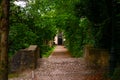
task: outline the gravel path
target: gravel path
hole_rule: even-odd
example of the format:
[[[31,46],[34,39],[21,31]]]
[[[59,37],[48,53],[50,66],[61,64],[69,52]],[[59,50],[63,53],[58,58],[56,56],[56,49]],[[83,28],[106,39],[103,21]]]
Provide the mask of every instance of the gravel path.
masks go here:
[[[8,80],[103,80],[101,79],[90,79],[90,77],[95,75],[97,73],[95,72],[97,71],[86,68],[86,64],[83,58],[72,58],[70,55],[69,51],[65,48],[63,47],[65,46],[57,46],[54,51],[49,58],[43,58],[38,60],[38,65],[37,69],[33,71],[27,72],[22,75],[25,75],[17,78],[11,79]]]
[[[53,52],[49,57],[50,58],[71,58],[70,52],[63,46],[56,46],[55,50]]]

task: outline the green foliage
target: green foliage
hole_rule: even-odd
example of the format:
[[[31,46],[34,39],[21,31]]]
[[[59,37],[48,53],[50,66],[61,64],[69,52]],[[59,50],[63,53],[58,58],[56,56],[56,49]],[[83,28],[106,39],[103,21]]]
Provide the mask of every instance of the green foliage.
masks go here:
[[[83,55],[83,48],[85,44],[90,44],[94,45],[95,41],[94,42],[94,38],[92,34],[92,24],[89,20],[89,19],[85,17],[84,19],[83,16],[85,16],[80,13],[83,13],[79,11],[81,11],[79,8],[79,3],[78,5],[79,1],[77,0],[73,1],[69,0],[71,1],[65,1],[61,0],[63,1],[59,1],[57,5],[56,16],[57,21],[56,19],[56,21],[57,27],[63,30],[66,40],[65,43],[66,45],[69,49],[72,54],[73,57],[79,57]],[[64,6],[64,10],[63,8]]]
[[[51,50],[46,48],[48,47],[43,47],[43,45],[48,46],[48,43],[51,39],[52,41],[54,36],[55,36],[57,28],[56,30],[56,28],[54,20],[54,10],[52,9],[48,9],[52,7],[52,5],[48,3],[52,3],[51,2],[47,3],[45,2],[49,0],[36,0],[34,1],[33,2],[33,3],[30,1],[25,8],[24,8],[14,5],[12,1],[11,0],[10,19],[10,24],[9,41],[9,54],[10,56],[14,54],[14,53],[20,49],[23,49],[28,47],[29,45],[34,44],[38,45],[40,48],[40,50],[45,50],[45,52]],[[41,4],[38,4],[39,3]]]
[[[49,46],[48,50],[45,50],[43,54],[43,57],[48,58],[51,54],[55,48],[56,47],[52,47],[50,48]],[[46,49],[45,45],[44,48]],[[46,51],[47,51],[47,52],[46,53]]]
[[[82,46],[86,45],[84,44],[94,45],[95,43],[95,38],[92,34],[92,25],[90,21],[86,18],[81,18],[80,20],[80,24],[79,24],[81,31],[78,32],[81,32],[82,35],[81,35],[83,38],[83,44],[82,42],[83,45]]]
[[[81,18],[78,26],[77,24],[75,27],[72,28],[71,26],[71,29],[69,28],[70,31],[68,33],[66,29],[65,35],[66,33],[66,37],[68,41],[68,45],[70,46],[68,46],[70,51],[71,51],[73,56],[75,57],[79,57],[83,55],[83,49],[84,45],[88,44],[93,45],[94,45],[95,41],[94,40],[93,34],[92,36],[91,24],[87,18]]]
[[[10,27],[9,38],[10,50],[9,48],[10,52],[14,52],[16,50],[23,49],[27,47],[31,44],[34,44],[36,40],[37,36],[37,35],[30,30],[27,26],[21,23],[16,24],[18,23],[14,24],[15,25]]]
[[[116,68],[113,74],[112,79],[113,80],[119,80],[120,78],[120,68],[118,68],[120,67]]]
[[[17,51],[19,49],[24,48],[30,45],[31,44],[37,44],[41,48],[41,52],[43,53],[49,50],[47,46],[49,41],[53,39],[56,33],[57,29],[58,28],[63,30],[66,38],[67,39],[66,42],[68,44],[69,48],[73,54],[73,56],[78,57],[82,55],[82,49],[84,44],[91,43],[92,45],[93,41],[89,39],[92,37],[86,34],[88,34],[86,31],[88,30],[87,27],[91,25],[86,25],[91,23],[87,21],[89,20],[84,20],[79,22],[80,18],[80,15],[79,17],[76,15],[80,14],[78,13],[79,9],[78,8],[76,12],[76,9],[74,9],[78,7],[75,7],[79,0],[75,0],[63,1],[65,0],[58,1],[54,0],[51,2],[47,0],[36,0],[34,1],[30,1],[26,8],[21,8],[16,6],[12,4],[11,7],[11,15],[10,19],[11,25],[9,38],[10,44],[10,53]],[[89,33],[91,31],[89,27]],[[23,33],[18,33],[21,32]],[[19,46],[18,44],[19,42]]]
[[[96,0],[81,0],[79,4],[81,9],[81,6],[83,11],[81,12],[85,14],[82,14],[87,17],[91,22],[97,24],[101,23],[108,17],[107,10],[106,1],[104,0],[99,0],[99,2]]]

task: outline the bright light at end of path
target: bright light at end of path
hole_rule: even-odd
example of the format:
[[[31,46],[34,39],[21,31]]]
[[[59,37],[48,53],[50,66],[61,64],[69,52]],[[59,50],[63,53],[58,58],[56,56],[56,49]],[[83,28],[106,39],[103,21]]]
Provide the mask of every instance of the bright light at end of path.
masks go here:
[[[14,4],[18,6],[25,7],[26,7],[26,2],[24,1],[15,1]]]

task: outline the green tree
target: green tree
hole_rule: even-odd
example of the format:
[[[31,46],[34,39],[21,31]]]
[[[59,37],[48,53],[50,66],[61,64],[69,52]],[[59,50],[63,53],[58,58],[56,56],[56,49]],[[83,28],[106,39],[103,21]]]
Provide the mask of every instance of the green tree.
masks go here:
[[[18,50],[22,48],[26,48],[27,47],[31,44],[36,44],[42,49],[40,50],[44,50],[41,48],[45,45],[48,46],[48,42],[51,40],[53,40],[54,35],[55,37],[56,32],[56,28],[54,20],[54,14],[55,16],[54,12],[53,3],[52,5],[49,1],[49,4],[48,2],[47,4],[48,0],[36,0],[32,2],[30,2],[32,1],[28,2],[27,6],[23,8],[14,4],[12,3],[14,2],[11,2],[10,15],[11,15],[10,18],[10,28],[9,39],[9,43],[10,47],[9,45],[10,50],[9,51],[11,56],[12,53],[12,55]],[[23,33],[20,33],[21,32]]]
[[[12,56],[17,50],[22,49],[27,47],[31,44],[35,44],[37,36],[29,27],[29,26],[33,25],[33,22],[30,20],[32,20],[26,12],[27,12],[25,8],[20,8],[22,7],[16,6],[11,0],[10,11],[10,16],[11,14],[10,19],[10,24],[9,39],[9,56]]]

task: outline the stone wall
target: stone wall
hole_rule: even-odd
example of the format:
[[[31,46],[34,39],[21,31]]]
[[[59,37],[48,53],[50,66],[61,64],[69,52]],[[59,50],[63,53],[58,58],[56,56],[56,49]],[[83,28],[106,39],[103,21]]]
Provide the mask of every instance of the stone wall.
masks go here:
[[[40,56],[38,55],[40,54],[39,49],[37,45],[30,45],[29,48],[19,50],[13,57],[10,62],[10,66],[12,66],[10,68],[10,72],[18,72],[19,70],[19,72],[30,69],[35,69],[37,66],[37,61]]]
[[[109,57],[110,59],[108,50],[102,49],[93,48],[92,46],[86,45],[84,48],[84,57],[86,61],[89,66],[98,66],[102,68],[110,66],[109,65]]]

